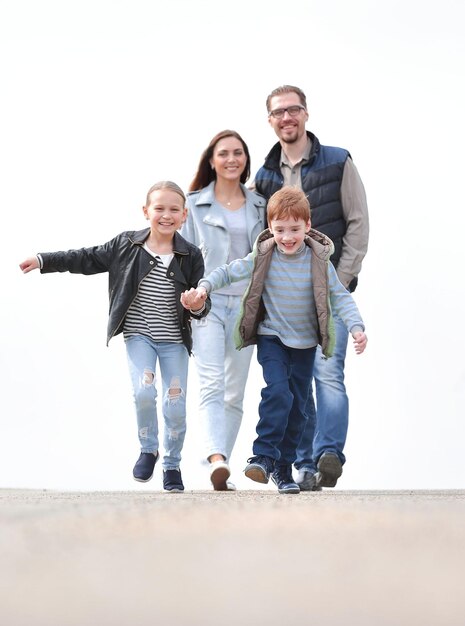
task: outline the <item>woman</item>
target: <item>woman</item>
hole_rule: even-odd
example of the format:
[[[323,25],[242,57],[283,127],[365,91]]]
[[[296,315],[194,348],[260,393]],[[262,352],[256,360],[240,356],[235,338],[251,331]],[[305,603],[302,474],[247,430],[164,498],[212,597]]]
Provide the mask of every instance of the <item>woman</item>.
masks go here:
[[[206,273],[225,263],[243,257],[251,251],[256,238],[265,227],[265,215],[266,201],[259,195],[244,186],[250,174],[250,157],[248,147],[236,131],[225,130],[215,135],[201,157],[198,168],[190,187],[187,199],[188,215],[180,233],[187,239],[201,248],[204,259]],[[234,490],[234,485],[228,480],[230,476],[229,460],[235,443],[242,419],[244,393],[253,347],[236,350],[233,339],[233,334],[247,280],[216,291],[211,298],[211,311],[207,317],[193,321],[192,328],[194,345],[193,350],[200,381],[200,416],[205,429],[205,455],[209,463],[211,481],[214,489],[219,491]]]

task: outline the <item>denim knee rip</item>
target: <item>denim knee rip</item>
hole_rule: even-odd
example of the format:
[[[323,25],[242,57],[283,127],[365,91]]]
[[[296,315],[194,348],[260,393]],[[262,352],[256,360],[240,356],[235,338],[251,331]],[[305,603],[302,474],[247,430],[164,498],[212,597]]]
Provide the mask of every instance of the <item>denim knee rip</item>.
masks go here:
[[[154,386],[155,384],[155,372],[149,369],[145,369],[143,373],[142,384],[145,387]]]
[[[181,398],[184,398],[186,392],[181,388],[180,378],[177,376],[172,376],[169,389],[167,390],[166,399],[170,405],[174,405],[178,403]],[[179,432],[174,429],[170,429],[168,433],[168,438],[173,441],[176,441],[179,437]]]
[[[170,382],[170,387],[167,392],[167,399],[170,404],[176,404],[180,398],[184,397],[185,393],[181,387],[180,378],[177,376],[173,376]]]

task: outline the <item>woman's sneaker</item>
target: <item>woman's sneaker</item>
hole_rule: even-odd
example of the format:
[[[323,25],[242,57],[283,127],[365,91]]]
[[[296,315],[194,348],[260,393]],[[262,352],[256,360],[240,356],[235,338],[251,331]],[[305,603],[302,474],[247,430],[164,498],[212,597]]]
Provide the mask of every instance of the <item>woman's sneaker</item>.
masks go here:
[[[152,478],[154,470],[155,465],[159,458],[159,453],[158,451],[155,453],[146,453],[142,452],[133,469],[133,476],[136,481],[143,482],[148,482]]]
[[[163,487],[166,491],[173,492],[180,492],[184,491],[184,487],[183,483],[180,469],[169,469],[163,471]]]
[[[229,491],[228,487],[227,482],[230,476],[230,470],[229,466],[225,460],[221,460],[210,462],[210,479],[212,484],[215,491]]]
[[[268,483],[270,475],[273,471],[274,467],[274,460],[267,456],[261,455],[257,455],[248,459],[248,464],[244,470],[245,475],[252,480],[264,484]]]
[[[271,476],[272,480],[276,485],[280,494],[296,494],[300,493],[300,489],[298,484],[294,482],[292,475],[292,465],[286,465],[276,464],[273,472]]]

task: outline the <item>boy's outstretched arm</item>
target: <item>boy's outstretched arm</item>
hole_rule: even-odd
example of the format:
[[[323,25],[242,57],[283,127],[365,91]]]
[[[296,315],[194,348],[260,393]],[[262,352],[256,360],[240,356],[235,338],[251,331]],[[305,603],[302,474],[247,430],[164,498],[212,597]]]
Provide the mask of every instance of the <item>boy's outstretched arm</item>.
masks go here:
[[[204,287],[198,287],[197,289],[193,288],[181,294],[181,303],[185,308],[194,312],[201,309],[204,305],[205,301],[207,297],[207,292]]]
[[[359,354],[363,353],[366,347],[367,343],[367,338],[366,334],[362,331],[357,331],[352,334],[355,351],[358,355]]]
[[[28,258],[19,265],[19,266],[23,273],[27,273],[40,267],[39,264],[38,258],[35,256]]]

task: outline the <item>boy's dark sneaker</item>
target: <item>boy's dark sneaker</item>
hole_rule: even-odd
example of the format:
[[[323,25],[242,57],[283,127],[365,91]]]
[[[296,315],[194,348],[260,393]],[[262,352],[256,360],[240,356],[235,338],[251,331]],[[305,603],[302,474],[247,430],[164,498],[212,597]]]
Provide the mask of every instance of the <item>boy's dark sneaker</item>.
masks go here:
[[[184,491],[184,487],[183,483],[180,469],[169,469],[163,471],[163,487],[166,491],[175,492],[180,492]]]
[[[244,470],[245,475],[252,480],[263,484],[267,484],[269,480],[270,475],[273,471],[274,467],[274,460],[267,456],[261,455],[257,455],[248,459],[248,464]]]
[[[292,465],[286,465],[276,464],[273,472],[271,476],[272,480],[276,485],[280,494],[296,494],[300,493],[300,489],[298,484],[294,482],[292,475]]]
[[[339,458],[335,453],[325,452],[320,458],[317,465],[318,469],[316,476],[316,484],[320,487],[335,487],[338,479],[342,473],[342,464]]]
[[[319,491],[323,488],[316,484],[316,472],[308,468],[304,467],[298,470],[297,477],[295,482],[298,484],[301,491]]]
[[[158,451],[155,453],[146,453],[142,452],[134,467],[133,472],[133,476],[136,481],[143,482],[148,482],[152,478],[154,470],[155,465],[159,458],[159,453]]]

